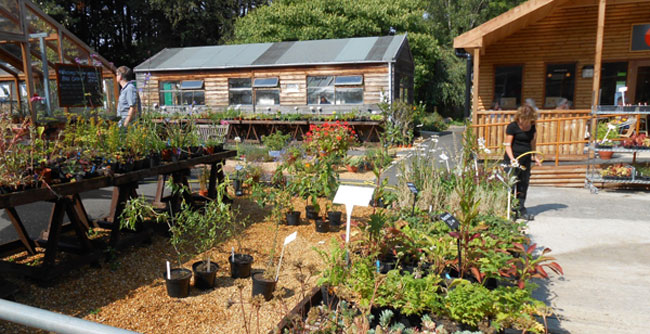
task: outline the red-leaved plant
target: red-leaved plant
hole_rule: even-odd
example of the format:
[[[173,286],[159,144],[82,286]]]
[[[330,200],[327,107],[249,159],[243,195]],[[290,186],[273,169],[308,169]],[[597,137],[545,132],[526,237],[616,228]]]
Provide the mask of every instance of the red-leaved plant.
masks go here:
[[[552,251],[548,248],[544,248],[540,256],[535,257],[533,254],[538,246],[535,243],[527,247],[519,243],[513,243],[514,251],[519,254],[519,257],[512,258],[508,262],[509,268],[501,271],[501,275],[508,277],[512,277],[517,279],[517,284],[520,289],[524,289],[526,282],[532,278],[544,278],[548,279],[548,274],[544,268],[545,267],[559,275],[563,275],[562,267],[556,262],[554,262],[555,258],[547,255],[546,254]]]

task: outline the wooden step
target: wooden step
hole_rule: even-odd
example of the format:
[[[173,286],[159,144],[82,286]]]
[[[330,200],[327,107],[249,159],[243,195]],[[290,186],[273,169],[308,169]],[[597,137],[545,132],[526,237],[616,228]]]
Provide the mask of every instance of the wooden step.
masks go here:
[[[585,176],[586,174],[586,165],[563,165],[561,166],[544,166],[534,167],[531,172],[531,177],[530,184],[537,186],[566,187],[575,188],[584,187]]]

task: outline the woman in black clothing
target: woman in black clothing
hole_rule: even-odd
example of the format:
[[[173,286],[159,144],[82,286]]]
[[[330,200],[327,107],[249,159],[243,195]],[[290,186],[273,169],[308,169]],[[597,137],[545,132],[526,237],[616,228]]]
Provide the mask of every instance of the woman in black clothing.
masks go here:
[[[507,126],[506,131],[506,139],[504,143],[506,150],[504,158],[506,164],[512,166],[521,166],[521,168],[513,168],[513,172],[517,182],[513,188],[516,193],[516,197],[518,200],[518,205],[515,209],[517,216],[527,220],[531,220],[534,218],[526,212],[525,203],[530,177],[532,160],[534,160],[537,166],[541,166],[539,158],[536,154],[530,154],[522,157],[517,161],[517,157],[524,153],[534,151],[536,144],[536,131],[534,122],[537,118],[537,114],[535,109],[528,105],[524,105],[517,110],[514,121]]]

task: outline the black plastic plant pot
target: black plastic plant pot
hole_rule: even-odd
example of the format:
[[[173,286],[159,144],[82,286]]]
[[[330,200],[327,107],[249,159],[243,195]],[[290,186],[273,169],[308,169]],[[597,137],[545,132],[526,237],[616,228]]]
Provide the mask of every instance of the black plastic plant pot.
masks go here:
[[[240,196],[243,194],[242,189],[242,183],[240,179],[233,179],[233,185],[235,192],[236,196]]]
[[[314,206],[309,205],[305,207],[305,210],[307,219],[316,219],[318,215],[318,213],[315,209]]]
[[[194,286],[199,289],[204,290],[211,289],[214,287],[215,283],[216,274],[219,268],[218,264],[214,262],[210,261],[209,264],[209,268],[205,268],[205,262],[203,261],[193,263],[192,268],[194,275]]]
[[[334,211],[334,212],[329,211],[327,213],[329,224],[330,226],[334,226],[337,227],[341,225],[341,220],[342,212],[338,211]]]
[[[175,298],[184,298],[189,296],[190,285],[190,281],[193,273],[189,270],[184,268],[176,268],[171,270],[171,279],[168,279],[166,272],[163,275],[165,279],[168,296]]]
[[[252,295],[253,297],[257,295],[263,295],[266,301],[270,301],[273,297],[273,293],[276,287],[277,281],[273,280],[274,279],[269,280],[264,278],[264,272],[258,272],[252,275],[252,281],[253,282],[252,289]]]
[[[233,263],[233,257],[229,255],[228,260],[230,264],[231,274],[231,278],[248,278],[251,274],[251,267],[254,259],[251,255],[245,254],[235,254]]]
[[[329,232],[329,222],[321,219],[320,218],[315,220],[315,228],[317,232],[321,233],[325,233]]]
[[[290,225],[295,226],[300,224],[300,212],[298,211],[293,211],[286,214],[287,224],[288,225]]]

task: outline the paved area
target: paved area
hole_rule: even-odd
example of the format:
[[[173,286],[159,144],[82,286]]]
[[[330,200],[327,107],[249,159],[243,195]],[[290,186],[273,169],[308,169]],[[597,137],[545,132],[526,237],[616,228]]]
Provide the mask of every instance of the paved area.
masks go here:
[[[551,322],[552,333],[647,333],[650,322],[650,193],[601,191],[598,195],[584,189],[530,188],[528,201],[529,211],[537,216],[535,220],[529,223],[529,233],[533,241],[544,247],[549,247],[563,268],[565,275],[561,277],[554,276],[552,280],[541,283],[535,295],[556,308],[558,319]]]

